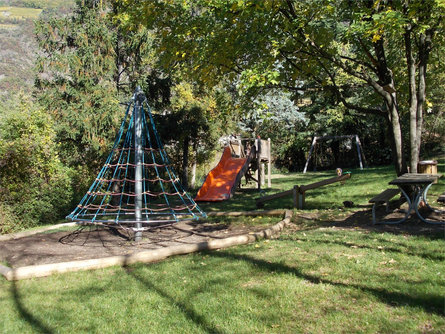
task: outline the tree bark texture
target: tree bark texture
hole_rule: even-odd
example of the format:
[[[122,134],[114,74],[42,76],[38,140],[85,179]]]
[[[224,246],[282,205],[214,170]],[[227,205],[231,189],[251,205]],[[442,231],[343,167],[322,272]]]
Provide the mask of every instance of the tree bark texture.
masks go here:
[[[191,177],[191,188],[194,188],[196,183],[196,179],[197,161],[197,151],[198,141],[196,140],[194,140],[193,145],[193,151],[194,157],[192,166]]]
[[[405,45],[405,51],[407,66],[408,74],[409,96],[409,113],[410,145],[410,171],[416,174],[417,170],[417,165],[419,152],[417,143],[419,139],[417,135],[417,107],[418,103],[417,96],[416,71],[416,66],[414,57],[412,53],[411,28],[412,27],[408,26],[405,31],[404,37]]]
[[[182,179],[181,181],[183,186],[187,191],[188,187],[188,172],[189,152],[189,145],[190,139],[187,135],[184,139],[183,144],[183,150],[182,169]]]

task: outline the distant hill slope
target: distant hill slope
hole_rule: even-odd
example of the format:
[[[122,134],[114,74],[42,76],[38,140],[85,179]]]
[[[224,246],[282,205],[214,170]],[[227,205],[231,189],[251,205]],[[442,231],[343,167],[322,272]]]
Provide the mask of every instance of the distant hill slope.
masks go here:
[[[34,36],[34,22],[41,15],[48,15],[51,13],[58,15],[64,15],[70,11],[74,4],[74,0],[65,1],[63,0],[5,0],[0,2],[0,102],[4,102],[8,100],[12,94],[21,91],[30,92],[34,82],[34,73],[33,71],[34,63],[38,49]]]
[[[33,64],[37,50],[37,46],[33,36],[33,23],[28,21],[10,27],[0,26],[0,101],[6,101],[12,93],[22,90],[26,92],[32,87],[34,79],[33,68]]]

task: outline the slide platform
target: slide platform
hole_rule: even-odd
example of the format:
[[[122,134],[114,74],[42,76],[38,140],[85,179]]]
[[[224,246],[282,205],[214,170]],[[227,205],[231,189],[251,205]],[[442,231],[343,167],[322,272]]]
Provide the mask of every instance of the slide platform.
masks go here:
[[[211,170],[209,174],[208,174],[204,183],[198,192],[195,201],[221,201],[226,200],[232,197],[235,190],[242,177],[246,172],[251,159],[250,158],[232,158],[230,147],[225,147],[223,154],[217,166]]]

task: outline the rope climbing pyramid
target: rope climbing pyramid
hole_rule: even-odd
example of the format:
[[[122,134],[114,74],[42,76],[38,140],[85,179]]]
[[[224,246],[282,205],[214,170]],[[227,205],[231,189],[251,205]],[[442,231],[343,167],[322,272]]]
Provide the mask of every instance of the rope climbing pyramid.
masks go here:
[[[142,90],[138,87],[129,103],[111,152],[97,177],[74,211],[68,215],[67,219],[81,223],[97,224],[115,226],[132,229],[135,233],[135,240],[139,240],[142,236],[142,231],[150,227],[174,223],[183,220],[197,220],[207,216],[184,189],[175,174],[156,128],[150,108]]]

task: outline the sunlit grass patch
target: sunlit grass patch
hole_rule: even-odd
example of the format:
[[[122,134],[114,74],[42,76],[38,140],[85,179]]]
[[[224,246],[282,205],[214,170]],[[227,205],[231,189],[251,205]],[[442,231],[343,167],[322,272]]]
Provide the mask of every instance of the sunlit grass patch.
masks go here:
[[[42,11],[42,9],[20,7],[2,6],[4,7],[0,7],[0,21],[3,17],[3,19],[15,19],[19,20],[30,19],[37,19]]]
[[[0,30],[8,30],[17,28],[17,25],[11,24],[1,24],[0,22]],[[1,16],[0,19],[1,21]]]
[[[32,8],[39,8],[43,9],[52,8],[56,8],[64,6],[71,6],[74,4],[74,0],[21,0],[17,1],[12,1],[12,5],[16,4],[18,5],[22,5],[23,7]]]

